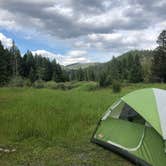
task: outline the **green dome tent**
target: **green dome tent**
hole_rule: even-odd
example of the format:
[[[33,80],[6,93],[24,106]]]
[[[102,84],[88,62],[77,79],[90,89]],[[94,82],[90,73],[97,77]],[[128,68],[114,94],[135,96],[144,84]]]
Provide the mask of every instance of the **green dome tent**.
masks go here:
[[[149,89],[144,89],[135,91],[124,96],[119,101],[115,103],[108,109],[106,113],[101,119],[97,126],[92,137],[92,142],[98,144],[102,146],[118,153],[125,157],[137,164],[144,166],[166,166],[166,90],[147,88]]]

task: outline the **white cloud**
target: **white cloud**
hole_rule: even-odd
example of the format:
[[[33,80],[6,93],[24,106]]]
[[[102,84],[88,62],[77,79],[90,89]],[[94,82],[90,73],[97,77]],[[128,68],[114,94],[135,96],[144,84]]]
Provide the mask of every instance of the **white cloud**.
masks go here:
[[[66,55],[63,56],[63,62],[61,62],[65,65],[71,64],[74,63],[87,63],[91,61],[87,58],[86,54],[87,56],[87,51],[83,50],[73,50],[68,52],[67,51]]]
[[[83,50],[71,50],[73,51],[69,51],[68,54],[69,56],[74,57],[79,57],[84,55],[87,54],[87,51]]]
[[[57,62],[60,63],[62,62],[62,55],[53,53],[46,50],[34,50],[36,51],[32,51],[33,56],[34,55],[38,55],[51,59],[51,60],[56,59]]]
[[[4,34],[0,33],[0,40],[4,46],[5,47],[10,48],[12,45],[12,39],[5,36]]]
[[[38,55],[42,55],[40,56],[46,57],[52,60],[55,59],[56,59],[57,62],[63,65],[66,65],[74,63],[87,63],[91,61],[86,57],[87,52],[83,50],[73,50],[68,52],[63,55],[59,54],[57,54],[44,50],[35,50],[37,51],[32,51],[33,55],[37,54]]]

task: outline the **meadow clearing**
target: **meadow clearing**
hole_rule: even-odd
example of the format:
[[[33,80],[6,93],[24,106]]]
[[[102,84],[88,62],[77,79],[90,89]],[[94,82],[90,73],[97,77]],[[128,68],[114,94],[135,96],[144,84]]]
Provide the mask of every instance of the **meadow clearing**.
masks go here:
[[[8,153],[0,152],[0,166],[132,166],[132,164],[121,157],[96,145],[90,143],[90,139],[99,119],[110,105],[120,97],[134,90],[149,87],[153,87],[166,89],[166,84],[132,84],[123,86],[121,93],[113,93],[110,88],[91,90],[90,86],[94,85],[96,83],[89,83],[85,82],[78,85],[78,86],[70,90],[39,89],[29,88],[0,88],[0,148],[15,149],[17,151]]]

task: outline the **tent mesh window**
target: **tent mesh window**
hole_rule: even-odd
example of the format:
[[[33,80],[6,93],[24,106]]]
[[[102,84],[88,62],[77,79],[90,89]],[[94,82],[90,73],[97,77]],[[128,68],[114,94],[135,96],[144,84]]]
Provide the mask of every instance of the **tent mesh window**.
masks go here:
[[[121,112],[119,119],[126,120],[134,123],[145,124],[145,122],[146,122],[144,118],[137,113],[134,109],[129,106],[130,105],[125,104]]]

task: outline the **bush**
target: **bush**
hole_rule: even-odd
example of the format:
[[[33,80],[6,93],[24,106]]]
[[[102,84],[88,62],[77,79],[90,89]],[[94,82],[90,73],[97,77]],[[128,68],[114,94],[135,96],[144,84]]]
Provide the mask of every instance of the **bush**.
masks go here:
[[[44,83],[46,83],[42,80],[38,80],[34,82],[33,87],[36,88],[40,88],[38,89],[43,88],[44,88]]]
[[[64,83],[58,83],[56,87],[57,89],[66,90],[66,87]]]
[[[33,86],[32,85],[32,83],[29,79],[25,79],[24,82],[24,86],[29,87]]]
[[[114,80],[112,84],[112,89],[114,93],[117,93],[121,91],[121,85],[119,81],[115,80]]]
[[[73,86],[69,83],[58,83],[56,87],[58,89],[65,90],[69,90],[75,87]]]
[[[86,91],[94,91],[98,89],[98,84],[95,82],[87,82],[89,83],[85,83],[79,88]]]
[[[10,80],[9,85],[9,86],[16,87],[23,87],[25,85],[25,81],[22,77],[18,76],[16,77],[14,77]]]
[[[51,89],[57,89],[57,83],[54,81],[49,81],[45,83],[45,87]]]
[[[98,89],[98,85],[96,84],[91,85],[87,86],[86,90],[89,91],[94,91]]]

